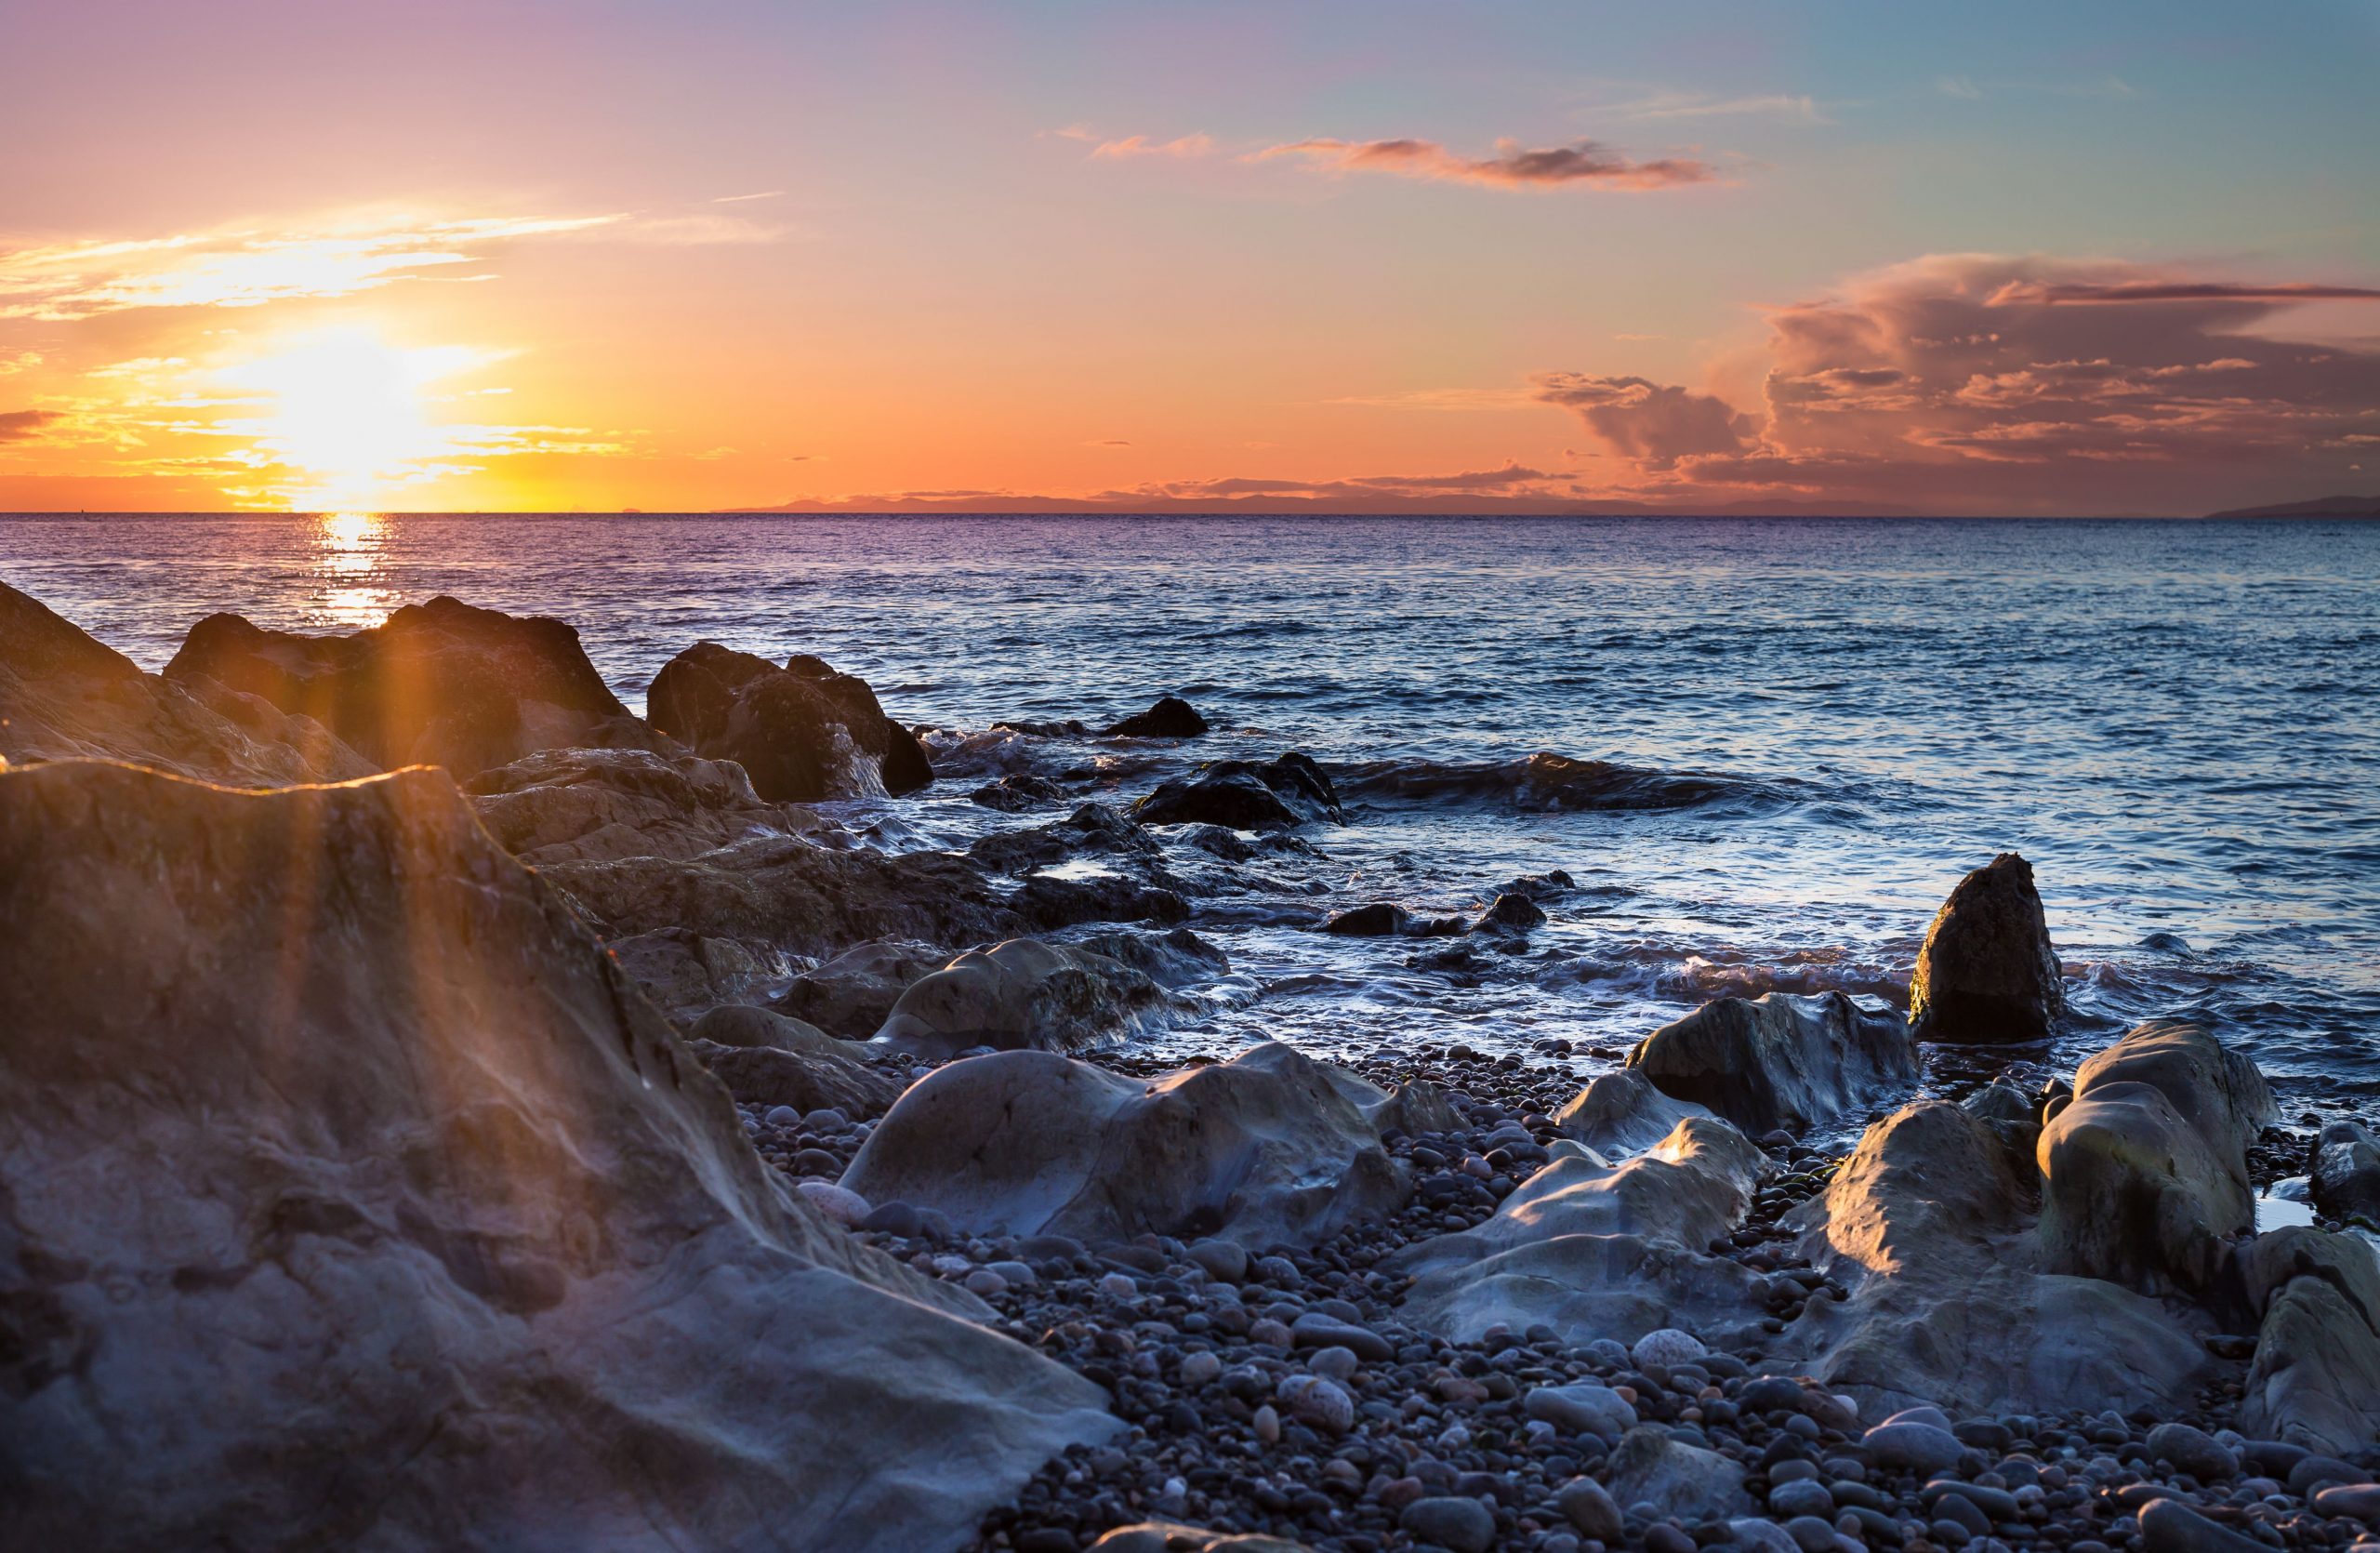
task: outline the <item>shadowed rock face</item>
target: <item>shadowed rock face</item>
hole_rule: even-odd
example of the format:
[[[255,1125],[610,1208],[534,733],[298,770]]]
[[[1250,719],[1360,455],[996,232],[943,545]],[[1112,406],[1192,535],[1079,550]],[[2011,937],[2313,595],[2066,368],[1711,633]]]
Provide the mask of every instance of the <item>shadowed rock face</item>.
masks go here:
[[[2275,1438],[2322,1453],[2349,1456],[2366,1449],[2380,1431],[2380,1263],[2368,1243],[2355,1236],[2294,1227],[2256,1237],[2241,1259],[2246,1298],[2261,1319],[2257,1347],[2243,1391],[2238,1426],[2254,1438]]]
[[[1756,1000],[1722,998],[1652,1033],[1632,1052],[1629,1062],[1670,1097],[1703,1106],[1755,1135],[1778,1127],[1807,1128],[1863,1108],[1917,1077],[1916,1053],[1900,1017],[1862,1009],[1840,990],[1809,995],[1771,992]]]
[[[653,724],[706,756],[736,761],[746,768],[760,797],[774,802],[814,802],[881,792],[896,796],[921,790],[932,780],[932,764],[912,732],[886,716],[869,686],[856,676],[836,673],[819,658],[798,655],[785,667],[705,641],[677,655],[655,676],[647,698]]]
[[[70,762],[0,774],[0,1546],[580,1549],[631,1546],[905,1549],[954,1545],[1054,1450],[1113,1431],[1098,1388],[971,1322],[981,1307],[860,1246],[813,1215],[752,1155],[727,1099],[556,895],[491,843],[444,774],[419,769],[340,787],[237,793],[114,764]]]
[[[1016,1050],[946,1065],[906,1091],[856,1156],[840,1183],[879,1206],[896,1201],[943,1212],[963,1229],[1020,1234],[1057,1233],[1099,1242],[1144,1233],[1223,1236],[1251,1246],[1314,1241],[1359,1219],[1395,1212],[1410,1193],[1405,1171],[1388,1157],[1365,1109],[1326,1069],[1286,1046],[1267,1043],[1226,1064],[1193,1068],[1152,1082],[1127,1078],[1050,1053]]]
[[[232,785],[265,786],[342,780],[371,774],[375,766],[311,719],[288,715],[266,701],[201,677],[183,684],[149,674],[27,595],[0,584],[0,757],[20,763],[82,757],[113,758]]]
[[[588,747],[669,750],[670,745],[618,702],[586,657],[574,628],[554,618],[513,617],[442,597],[397,610],[382,625],[349,635],[313,637],[259,628],[238,615],[212,615],[194,626],[164,673],[185,684],[205,678],[316,721],[382,766],[443,764],[460,780],[544,749]]]
[[[2011,852],[1969,874],[1953,891],[1931,923],[1911,979],[1911,1024],[1917,1040],[1940,1042],[2003,1043],[2043,1041],[2065,1008],[2059,965],[2050,941],[2030,867],[2021,856]]]
[[[1223,761],[1203,767],[1190,778],[1166,782],[1132,805],[1132,816],[1144,824],[1211,824],[1242,830],[1283,830],[1317,822],[1344,823],[1344,815],[1330,778],[1312,758],[1292,750],[1267,762]]]
[[[1167,696],[1160,697],[1144,711],[1127,717],[1103,730],[1105,737],[1183,738],[1203,737],[1209,730],[1209,723],[1190,704],[1175,697]]]
[[[1170,1004],[1165,989],[1144,973],[1097,951],[1030,939],[1015,939],[967,952],[906,989],[893,1005],[877,1037],[910,1053],[941,1059],[982,1044],[1000,1049],[1078,1050],[1163,1023]]]

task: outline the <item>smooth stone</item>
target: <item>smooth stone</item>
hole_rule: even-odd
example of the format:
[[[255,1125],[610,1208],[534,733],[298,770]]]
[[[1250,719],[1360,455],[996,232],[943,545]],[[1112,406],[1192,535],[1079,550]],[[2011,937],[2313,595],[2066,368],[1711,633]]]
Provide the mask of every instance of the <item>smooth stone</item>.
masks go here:
[[[1385,1362],[1395,1359],[1395,1347],[1368,1328],[1316,1312],[1310,1311],[1296,1318],[1289,1325],[1295,1347],[1344,1347],[1368,1361]]]
[[[2162,1459],[2201,1480],[2233,1478],[2240,1467],[2235,1454],[2207,1433],[2187,1424],[2170,1422],[2154,1427],[2146,1437],[2146,1447],[2152,1460]]]
[[[1572,1480],[1556,1493],[1555,1502],[1562,1513],[1581,1534],[1608,1544],[1617,1544],[1625,1537],[1625,1518],[1617,1503],[1599,1482],[1583,1477]]]
[[[1639,1422],[1635,1408],[1610,1387],[1583,1381],[1567,1386],[1533,1387],[1524,1399],[1524,1410],[1528,1416],[1576,1433],[1591,1433],[1615,1440]]]
[[[1949,1429],[1926,1422],[1888,1420],[1869,1429],[1861,1438],[1862,1446],[1875,1464],[1907,1471],[1932,1473],[1956,1465],[1966,1448]]]
[[[1496,1541],[1496,1518],[1478,1500],[1453,1496],[1436,1496],[1417,1500],[1399,1513],[1398,1527],[1420,1541],[1437,1544],[1457,1553],[1488,1553]]]
[[[2141,1508],[2136,1518],[2143,1553],[2271,1553],[2265,1543],[2233,1532],[2196,1513],[2175,1498],[2160,1499]]]

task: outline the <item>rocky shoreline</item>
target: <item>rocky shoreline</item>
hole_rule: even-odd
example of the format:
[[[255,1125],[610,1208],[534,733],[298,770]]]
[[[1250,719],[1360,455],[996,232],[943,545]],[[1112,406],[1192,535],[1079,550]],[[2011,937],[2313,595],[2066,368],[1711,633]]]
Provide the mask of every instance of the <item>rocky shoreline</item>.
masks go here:
[[[1837,991],[1719,999],[1659,1029],[1584,1087],[1565,1044],[1494,1056],[1418,1031],[1344,1066],[1273,1043],[1179,1064],[1135,1048],[1232,996],[1230,963],[1198,929],[1236,910],[1249,883],[1326,862],[1332,830],[1362,820],[1328,769],[1296,750],[1160,774],[1129,806],[1098,799],[1209,723],[1172,697],[1108,729],[914,730],[829,665],[691,647],[662,670],[648,721],[602,685],[568,627],[435,600],[350,638],[304,638],[213,616],[150,676],[20,593],[0,590],[0,1108],[21,1136],[0,1184],[0,1541],[84,1533],[103,1507],[148,1493],[90,1546],[634,1546],[1218,1549],[2068,1549],[2380,1546],[2380,1139],[2349,1115],[2282,1114],[2254,1062],[2187,1020],[2147,1023],[2045,1082],[2038,1055],[2068,1013],[2030,867],[2009,854],[1956,883],[1925,936],[1906,1011]],[[1469,915],[1421,915],[1392,898],[1317,901],[1312,928],[1443,965],[1519,950],[1574,888],[1554,870],[1502,883]],[[982,777],[975,803],[1018,822],[956,852],[848,830],[814,805]],[[1059,736],[1117,740],[1106,772],[996,775],[985,748]],[[2304,1222],[2257,1230],[2258,1207],[2293,1198]]]

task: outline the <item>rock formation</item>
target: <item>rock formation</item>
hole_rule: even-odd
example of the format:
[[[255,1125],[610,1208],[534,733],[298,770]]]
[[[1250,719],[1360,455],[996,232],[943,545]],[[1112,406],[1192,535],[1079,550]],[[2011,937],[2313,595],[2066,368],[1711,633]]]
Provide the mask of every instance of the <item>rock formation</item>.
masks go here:
[[[1614,1159],[1649,1149],[1666,1138],[1687,1118],[1711,1116],[1707,1108],[1673,1099],[1656,1088],[1641,1067],[1630,1067],[1594,1079],[1553,1116],[1565,1136],[1574,1139],[1599,1155]]]
[[[1345,823],[1344,815],[1329,777],[1311,757],[1291,750],[1263,763],[1233,759],[1205,765],[1191,778],[1166,782],[1133,805],[1132,816],[1145,824],[1211,824],[1242,830],[1289,829],[1315,822]]]
[[[820,829],[809,810],[761,802],[740,765],[682,753],[664,754],[640,750],[572,749],[541,751],[471,777],[465,785],[483,823],[507,849],[528,863],[602,862],[640,856],[686,860],[754,834],[798,834]]]
[[[1196,1067],[1151,1082],[1127,1078],[1050,1053],[1020,1050],[973,1057],[942,1068],[906,1091],[860,1151],[840,1184],[878,1206],[895,1201],[944,1213],[961,1229],[1018,1235],[1064,1234],[1092,1241],[1121,1240],[1147,1231],[1178,1236],[1218,1235],[1252,1246],[1311,1241],[1359,1219],[1394,1212],[1410,1191],[1404,1171],[1388,1158],[1370,1122],[1320,1065],[1286,1046],[1268,1043],[1226,1063]]]
[[[574,629],[556,618],[513,617],[443,597],[396,609],[381,625],[344,636],[314,636],[261,629],[238,615],[216,614],[197,623],[164,671],[166,678],[189,684],[205,678],[318,722],[381,767],[439,763],[461,780],[541,750],[588,747],[668,750],[668,742],[627,711],[588,662]]]
[[[1104,737],[1126,737],[1148,738],[1186,738],[1203,737],[1209,730],[1209,723],[1189,703],[1172,696],[1160,697],[1146,710],[1120,720],[1103,731]]]
[[[898,796],[923,789],[933,779],[931,763],[913,733],[885,714],[869,686],[856,676],[835,672],[818,658],[797,655],[785,668],[707,641],[679,653],[655,675],[647,697],[653,725],[707,757],[736,761],[746,768],[759,795],[767,801],[806,803],[881,793]]]
[[[1917,1040],[1940,1042],[2008,1043],[2045,1040],[2064,1008],[2063,983],[2030,864],[2011,852],[1967,875],[1952,892],[1929,926],[1911,980],[1911,1024]]]
[[[877,1037],[910,1052],[940,1060],[978,1045],[1008,1050],[1074,1051],[1125,1035],[1145,1025],[1162,1023],[1169,1003],[1165,993],[1148,976],[1097,952],[1036,939],[1011,939],[984,949],[969,950],[907,988],[894,1003]]]
[[[2369,1450],[2380,1432],[2380,1265],[2369,1243],[2358,1237],[2294,1227],[2257,1237],[2241,1258],[2246,1299],[2261,1321],[2256,1348],[2241,1404],[2240,1427],[2256,1437],[2277,1439],[2307,1450],[2333,1455],[2351,1455]]]
[[[350,785],[245,794],[119,765],[69,761],[0,775],[0,1545],[26,1547],[295,1546],[951,1546],[1057,1448],[1114,1430],[1097,1387],[975,1325],[972,1296],[921,1278],[827,1226],[752,1154],[727,1099],[556,895],[491,843],[445,774],[419,769]]]
[[[371,774],[377,767],[309,717],[289,715],[267,702],[202,677],[183,683],[149,674],[24,593],[0,584],[0,759],[20,764],[81,757],[118,759],[208,780],[245,787],[344,780]]]
[[[1770,992],[1755,1000],[1721,998],[1652,1033],[1631,1053],[1628,1062],[1666,1095],[1707,1108],[1755,1135],[1780,1127],[1800,1130],[1862,1110],[1917,1078],[1918,1063],[1906,1026],[1897,1015],[1865,1010],[1841,991],[1804,995]]]

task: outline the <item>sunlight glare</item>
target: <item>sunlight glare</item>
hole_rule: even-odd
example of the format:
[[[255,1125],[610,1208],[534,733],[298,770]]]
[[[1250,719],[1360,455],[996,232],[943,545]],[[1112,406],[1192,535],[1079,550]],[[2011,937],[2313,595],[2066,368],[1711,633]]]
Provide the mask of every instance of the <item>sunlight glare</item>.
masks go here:
[[[261,417],[241,425],[261,455],[291,473],[284,495],[293,510],[322,511],[385,506],[394,491],[435,472],[432,466],[456,450],[451,432],[429,421],[422,392],[427,384],[482,364],[488,357],[466,347],[393,348],[370,327],[342,326],[288,338],[276,351],[221,370],[222,381],[265,401]]]

